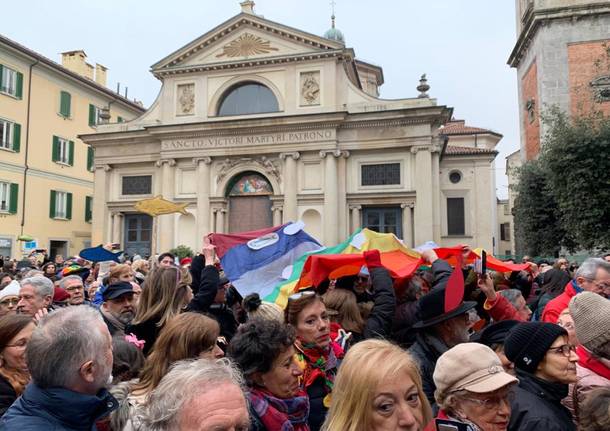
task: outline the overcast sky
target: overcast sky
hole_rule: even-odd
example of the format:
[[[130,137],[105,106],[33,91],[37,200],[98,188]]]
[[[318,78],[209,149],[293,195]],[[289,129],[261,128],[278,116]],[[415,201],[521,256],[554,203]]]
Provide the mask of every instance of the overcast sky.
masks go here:
[[[498,147],[500,153],[496,159],[497,191],[499,197],[506,197],[505,157],[519,147],[519,134],[516,71],[505,64],[515,42],[515,2],[511,0],[337,0],[336,11],[338,28],[345,34],[347,46],[355,49],[357,57],[382,66],[386,82],[381,88],[382,98],[415,97],[419,76],[426,72],[431,86],[429,94],[443,104],[454,108],[454,117],[466,120],[467,124],[491,129],[505,135]],[[109,68],[109,87],[115,90],[117,81],[129,88],[128,97],[142,100],[147,107],[155,100],[161,83],[148,72],[151,65],[239,12],[239,0],[22,0],[3,2],[0,33],[58,62],[62,51],[85,49],[90,63],[98,62]],[[257,0],[255,11],[271,20],[316,34],[323,34],[330,26],[330,0]]]

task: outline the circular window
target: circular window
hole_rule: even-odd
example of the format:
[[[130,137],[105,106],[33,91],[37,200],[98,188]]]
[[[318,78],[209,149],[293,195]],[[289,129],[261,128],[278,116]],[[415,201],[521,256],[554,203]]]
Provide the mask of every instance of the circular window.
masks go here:
[[[449,179],[451,183],[456,184],[460,182],[462,178],[462,176],[461,172],[457,171],[451,171],[449,175]]]

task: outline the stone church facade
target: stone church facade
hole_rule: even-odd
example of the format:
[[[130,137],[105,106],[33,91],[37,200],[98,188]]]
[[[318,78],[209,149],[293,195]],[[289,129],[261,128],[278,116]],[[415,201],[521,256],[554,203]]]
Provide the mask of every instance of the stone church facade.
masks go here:
[[[327,246],[335,245],[360,226],[397,234],[409,247],[431,240],[444,245],[466,243],[494,250],[495,212],[494,148],[502,135],[490,134],[489,139],[452,141],[464,137],[459,134],[443,134],[443,126],[451,120],[452,110],[429,97],[425,77],[420,83],[416,97],[387,101],[377,97],[384,78],[382,68],[356,59],[354,50],[345,46],[341,37],[320,37],[271,21],[253,13],[253,2],[244,1],[240,13],[153,65],[152,73],[163,82],[159,96],[145,114],[127,123],[99,126],[97,133],[81,137],[95,148],[95,190],[93,208],[93,243],[120,242],[128,252],[164,251],[182,243],[198,250],[203,236],[210,232],[236,232],[266,227],[300,219],[305,222],[307,231]],[[174,203],[188,203],[187,214],[160,215],[155,221],[133,209],[137,201],[159,195]]]

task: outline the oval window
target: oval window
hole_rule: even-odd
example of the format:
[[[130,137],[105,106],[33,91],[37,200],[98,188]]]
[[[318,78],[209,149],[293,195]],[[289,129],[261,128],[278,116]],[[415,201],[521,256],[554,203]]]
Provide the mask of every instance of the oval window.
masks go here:
[[[451,171],[449,175],[449,179],[451,183],[456,184],[460,182],[462,178],[462,175],[460,171]]]

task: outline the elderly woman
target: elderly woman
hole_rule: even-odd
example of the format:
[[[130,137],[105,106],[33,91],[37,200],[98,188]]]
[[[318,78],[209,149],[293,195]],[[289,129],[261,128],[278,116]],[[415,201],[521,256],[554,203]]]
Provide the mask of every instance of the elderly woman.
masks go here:
[[[331,406],[323,426],[324,431],[376,431],[393,430],[420,431],[432,417],[431,409],[422,388],[422,384],[417,365],[406,351],[397,346],[382,340],[369,339],[356,344],[346,355],[335,382]]]
[[[303,373],[295,359],[294,341],[296,337],[294,328],[272,319],[254,318],[241,326],[229,345],[229,354],[242,370],[249,388],[248,396],[250,403],[252,420],[251,431],[269,431],[282,430],[309,431],[307,420],[309,412],[309,399],[299,383],[299,378]]]
[[[296,329],[296,336],[295,346],[299,363],[303,373],[303,386],[307,393],[310,404],[309,425],[312,431],[319,430],[323,422],[331,400],[330,394],[332,390],[339,363],[344,353],[340,345],[331,339],[330,332],[330,320],[325,306],[320,296],[312,291],[305,290],[290,296],[285,313],[287,322]]]
[[[20,285],[18,281],[12,280],[4,289],[0,290],[0,317],[10,314],[16,314],[17,310],[17,305],[19,301],[19,297]]]
[[[514,327],[505,341],[504,349],[507,358],[515,364],[519,384],[515,392],[515,396],[511,403],[512,413],[509,426],[509,431],[537,431],[541,430],[560,431],[571,431],[575,429],[570,412],[560,403],[568,394],[569,385],[577,381],[576,363],[578,359],[574,346],[569,344],[567,331],[558,325],[545,322],[525,322]]]
[[[500,360],[494,351],[484,345],[476,343],[464,343],[451,348],[438,359],[433,377],[436,387],[435,398],[441,410],[437,417],[437,421],[450,420],[456,421],[466,424],[472,431],[507,431],[511,414],[510,402],[513,395],[512,388],[518,381],[515,377],[505,372]],[[432,422],[425,431],[437,429]]]
[[[28,371],[25,359],[25,352],[27,344],[35,327],[33,320],[29,315],[8,315],[0,318],[0,415],[3,415],[15,400],[21,395],[30,379],[30,375]]]

